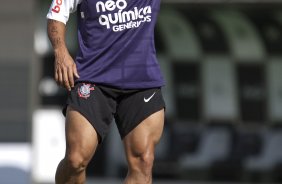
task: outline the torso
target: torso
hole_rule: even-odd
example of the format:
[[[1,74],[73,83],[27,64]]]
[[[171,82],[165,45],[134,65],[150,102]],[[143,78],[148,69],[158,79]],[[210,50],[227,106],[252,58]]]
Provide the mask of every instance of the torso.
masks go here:
[[[157,60],[154,42],[154,29],[160,4],[160,0],[116,0],[118,1],[108,0],[97,1],[91,0],[83,0],[77,9],[78,21],[78,29],[79,51],[76,58],[76,62],[80,78],[78,81],[85,81],[103,84],[124,89],[137,89],[157,87],[164,85],[164,83]]]

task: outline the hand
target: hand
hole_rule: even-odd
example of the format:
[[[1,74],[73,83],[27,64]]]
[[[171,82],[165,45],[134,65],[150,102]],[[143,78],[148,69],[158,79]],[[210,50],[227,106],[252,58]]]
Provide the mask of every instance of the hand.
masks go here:
[[[55,79],[57,83],[61,86],[66,88],[69,92],[73,86],[74,88],[74,77],[79,78],[79,76],[77,70],[76,65],[72,58],[68,52],[55,52]]]

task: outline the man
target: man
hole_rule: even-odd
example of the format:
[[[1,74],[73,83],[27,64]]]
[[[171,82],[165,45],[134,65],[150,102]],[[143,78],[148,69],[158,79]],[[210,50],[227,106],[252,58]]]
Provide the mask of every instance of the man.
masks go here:
[[[125,184],[143,184],[152,183],[152,169],[154,157],[154,149],[162,134],[164,122],[164,102],[161,92],[161,88],[164,83],[156,57],[156,53],[154,45],[154,29],[160,5],[160,0],[54,0],[47,15],[48,21],[48,35],[53,47],[55,56],[55,80],[69,91],[66,109],[66,152],[65,156],[58,166],[55,179],[57,184],[78,184],[85,183],[85,170],[95,151],[98,144],[102,143],[108,131],[110,124],[114,118],[124,145],[128,166],[128,173],[125,180]],[[78,51],[75,61],[71,58],[65,43],[66,24],[70,13],[77,11],[78,29]]]

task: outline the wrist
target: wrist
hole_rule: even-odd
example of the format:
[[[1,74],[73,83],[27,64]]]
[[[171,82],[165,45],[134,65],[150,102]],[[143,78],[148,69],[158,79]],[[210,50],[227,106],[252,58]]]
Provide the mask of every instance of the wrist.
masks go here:
[[[60,54],[68,53],[68,51],[66,47],[57,47],[59,48],[54,48],[54,51],[55,55]]]

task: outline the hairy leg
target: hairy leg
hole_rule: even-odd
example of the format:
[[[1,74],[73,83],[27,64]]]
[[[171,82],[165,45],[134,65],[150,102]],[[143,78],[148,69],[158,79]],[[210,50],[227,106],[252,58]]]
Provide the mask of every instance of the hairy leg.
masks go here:
[[[163,131],[164,121],[164,110],[160,110],[147,118],[143,121],[125,137],[123,141],[128,164],[128,172],[127,176],[125,180],[125,184],[152,184],[152,170],[154,158],[154,152],[156,144],[158,143],[161,137]]]
[[[65,129],[66,137],[66,150],[65,157],[61,161],[58,166],[56,174],[56,184],[81,184],[85,183],[85,177],[86,168],[89,162],[93,156],[95,152],[96,148],[98,144],[98,137],[96,132],[92,125],[88,122],[86,118],[81,115],[81,114],[70,107],[69,106],[67,110],[66,123],[66,131]]]

